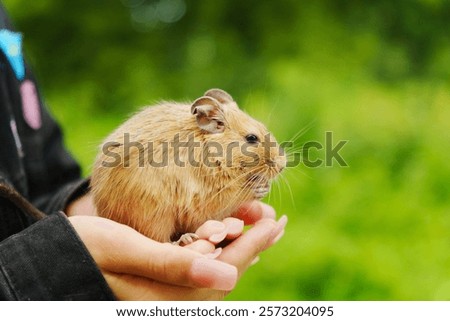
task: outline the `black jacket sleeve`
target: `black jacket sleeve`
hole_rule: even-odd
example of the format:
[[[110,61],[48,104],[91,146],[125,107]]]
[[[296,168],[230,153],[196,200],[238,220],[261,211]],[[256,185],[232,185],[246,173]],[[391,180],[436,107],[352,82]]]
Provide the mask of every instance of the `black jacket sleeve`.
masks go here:
[[[45,218],[41,220],[32,215],[32,211],[20,206],[5,194],[0,195],[0,299],[9,300],[94,300],[115,299],[97,266],[73,229],[69,221],[61,212],[70,201],[86,192],[88,182],[80,177],[80,168],[63,146],[61,130],[43,106],[34,78],[28,66],[24,63],[24,73],[20,77],[8,55],[18,47],[8,52],[6,35],[17,35],[8,20],[1,4],[0,6],[0,53],[0,184],[9,187],[44,213]]]
[[[0,243],[0,298],[10,300],[110,300],[114,298],[111,292],[91,257],[68,221],[62,213],[50,215],[50,216],[32,225],[23,231],[12,236]]]

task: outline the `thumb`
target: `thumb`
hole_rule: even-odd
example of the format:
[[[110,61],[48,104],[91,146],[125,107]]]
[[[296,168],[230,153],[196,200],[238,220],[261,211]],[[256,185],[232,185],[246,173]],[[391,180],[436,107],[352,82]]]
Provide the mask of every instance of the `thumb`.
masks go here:
[[[207,258],[201,254],[192,250],[167,243],[160,243],[148,238],[129,227],[101,217],[83,216],[77,216],[68,218],[101,270],[139,276],[174,285],[193,287],[205,287],[220,290],[231,290],[237,282],[237,269],[232,265]]]

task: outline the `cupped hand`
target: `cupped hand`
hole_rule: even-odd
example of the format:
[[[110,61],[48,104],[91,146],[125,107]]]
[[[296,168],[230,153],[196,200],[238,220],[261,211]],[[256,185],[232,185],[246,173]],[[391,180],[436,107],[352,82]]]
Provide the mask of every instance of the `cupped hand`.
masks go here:
[[[235,285],[238,279],[261,252],[274,243],[281,236],[286,220],[284,216],[276,223],[273,209],[259,202],[247,203],[236,215],[236,218],[229,218],[222,222],[210,221],[201,226],[197,232],[204,238],[186,247],[181,247],[166,243],[159,243],[148,238],[129,227],[101,217],[79,215],[68,217],[72,224],[102,272],[108,284],[118,299],[125,300],[215,300],[222,299]],[[215,249],[216,244],[221,241],[217,234],[224,235],[223,227],[226,231],[225,238],[232,242],[220,251]],[[246,223],[255,225],[243,234],[243,223],[240,218]]]

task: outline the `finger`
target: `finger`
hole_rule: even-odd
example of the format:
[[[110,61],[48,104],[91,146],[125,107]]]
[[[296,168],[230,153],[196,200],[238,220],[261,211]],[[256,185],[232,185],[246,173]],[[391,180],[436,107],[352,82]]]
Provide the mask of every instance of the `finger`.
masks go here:
[[[266,249],[277,243],[282,237],[284,234],[284,229],[288,221],[288,219],[286,215],[284,215],[278,220],[277,224],[277,228],[274,232],[272,240],[268,242],[265,249]]]
[[[197,229],[196,234],[202,239],[206,239],[213,244],[217,244],[221,242],[225,239],[234,239],[243,233],[244,223],[241,219],[234,218],[228,217],[230,218],[225,218],[222,222],[211,220],[205,222],[202,226]]]
[[[184,247],[194,251],[198,252],[202,254],[207,254],[213,252],[215,249],[215,245],[210,242],[206,240],[201,239],[185,246]]]
[[[275,211],[272,207],[266,204],[259,201],[252,201],[243,204],[233,216],[240,219],[244,221],[245,225],[251,225],[255,223],[259,220],[264,218],[268,218],[275,219],[276,216]]]
[[[224,290],[229,290],[234,287],[237,279],[237,272],[234,266],[206,258],[201,254],[189,249],[166,243],[160,243],[147,238],[129,227],[100,217],[77,216],[70,219],[81,238],[102,270],[106,270],[111,272],[129,274],[146,277],[155,280],[176,285],[195,287],[205,287]]]
[[[269,245],[273,245],[275,244],[284,236],[285,230],[283,229],[274,239],[272,243]]]
[[[197,229],[195,233],[199,236],[199,238],[207,240],[211,237],[215,235],[226,235],[226,229],[227,229],[226,225],[222,222],[214,220],[209,220],[204,223]]]
[[[239,274],[243,273],[259,253],[263,251],[267,246],[279,232],[279,227],[277,222],[271,219],[260,219],[254,226],[241,236],[226,247],[224,248],[222,254],[218,257],[222,261],[233,265],[238,268]]]
[[[184,300],[221,300],[226,295],[227,291],[223,291],[201,288],[191,288],[180,286],[166,284],[148,279],[143,277],[123,274],[118,274],[104,271],[104,275],[107,282],[110,286],[115,296],[119,300],[130,300],[137,301],[144,300],[148,301],[153,300],[177,301]]]
[[[229,239],[234,239],[238,237],[242,234],[244,227],[244,221],[236,218],[230,217],[224,219],[223,222],[226,226],[227,234],[226,238]]]
[[[287,223],[287,216],[283,215],[277,223],[271,219],[262,219],[256,223],[253,227],[240,237],[225,248],[224,247],[223,254],[219,256],[219,259],[236,266],[241,274],[246,270],[248,266],[257,262],[259,253],[265,250],[277,242],[281,238],[284,233],[284,229]]]
[[[212,252],[207,254],[204,256],[210,259],[215,259],[219,257],[223,250],[222,248],[217,248]]]

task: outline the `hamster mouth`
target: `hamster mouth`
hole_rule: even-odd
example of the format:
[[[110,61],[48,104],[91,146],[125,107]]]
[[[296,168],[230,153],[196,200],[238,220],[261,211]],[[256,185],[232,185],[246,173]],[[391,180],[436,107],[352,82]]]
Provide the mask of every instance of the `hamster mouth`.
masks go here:
[[[264,197],[269,193],[270,189],[270,180],[260,175],[253,175],[249,176],[246,183],[246,187],[250,188],[252,190],[254,198],[256,199],[260,199]]]

